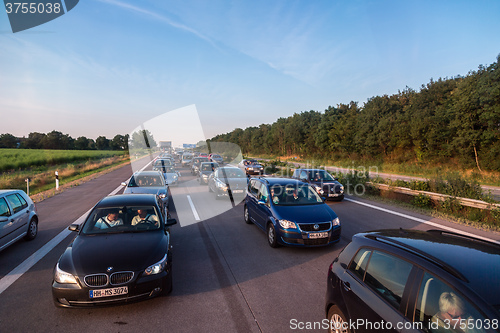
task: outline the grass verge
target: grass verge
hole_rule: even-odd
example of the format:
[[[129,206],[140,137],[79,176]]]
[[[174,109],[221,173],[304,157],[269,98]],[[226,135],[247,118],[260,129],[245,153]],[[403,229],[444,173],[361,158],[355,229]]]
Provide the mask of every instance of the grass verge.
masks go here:
[[[105,158],[98,160],[75,164],[63,164],[50,167],[43,171],[36,170],[25,170],[17,172],[4,173],[0,175],[0,188],[5,189],[9,188],[27,190],[25,178],[30,178],[30,196],[35,197],[38,193],[45,192],[55,192],[55,171],[59,172],[59,180],[60,190],[67,187],[66,185],[76,186],[85,179],[99,173],[109,171],[115,167],[119,167],[130,162],[128,155],[123,155]]]

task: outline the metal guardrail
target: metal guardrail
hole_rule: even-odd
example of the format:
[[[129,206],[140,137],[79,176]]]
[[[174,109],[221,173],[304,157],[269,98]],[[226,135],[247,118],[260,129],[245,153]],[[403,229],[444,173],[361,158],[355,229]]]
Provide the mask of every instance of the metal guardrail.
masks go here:
[[[444,201],[449,198],[453,198],[457,200],[460,204],[464,206],[476,208],[489,210],[500,209],[500,204],[490,203],[484,201],[473,199],[457,197],[452,196],[448,195],[430,192],[426,191],[414,190],[408,188],[391,186],[390,185],[368,182],[373,186],[380,189],[386,190],[390,190],[394,192],[399,193],[415,196],[422,194],[427,196],[434,200],[440,201]]]

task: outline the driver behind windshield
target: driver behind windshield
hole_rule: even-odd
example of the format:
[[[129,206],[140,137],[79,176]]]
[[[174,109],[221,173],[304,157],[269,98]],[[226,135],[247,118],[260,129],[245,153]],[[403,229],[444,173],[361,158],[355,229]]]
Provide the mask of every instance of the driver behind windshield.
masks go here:
[[[100,229],[104,229],[120,225],[123,225],[123,221],[119,216],[119,210],[117,209],[111,209],[113,210],[109,210],[107,215],[100,218],[96,223],[94,227],[95,228]]]
[[[131,220],[131,225],[134,226],[141,223],[152,223],[156,225],[157,226],[159,221],[157,216],[154,214],[149,214],[147,210],[145,209],[138,209],[137,211],[137,215],[133,217],[132,222]]]

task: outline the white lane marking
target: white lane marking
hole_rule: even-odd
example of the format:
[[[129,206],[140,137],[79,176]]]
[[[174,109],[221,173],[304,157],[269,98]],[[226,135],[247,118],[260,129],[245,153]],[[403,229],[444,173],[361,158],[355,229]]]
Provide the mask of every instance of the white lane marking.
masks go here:
[[[195,219],[196,221],[200,221],[200,218],[198,214],[192,201],[190,195],[187,195],[187,198],[189,203]]]
[[[449,231],[461,234],[467,236],[478,238],[483,240],[500,244],[500,241],[484,237],[464,231],[445,226],[440,224],[428,221],[415,217],[401,213],[396,212],[380,207],[362,202],[348,198],[343,199],[351,202],[361,205],[374,209],[398,216],[418,222]]]
[[[47,254],[70,234],[73,233],[69,230],[65,229],[47,243],[44,246],[34,253],[0,280],[0,294],[4,291],[19,278]],[[74,223],[82,223],[91,210],[91,209],[77,219]]]
[[[56,246],[66,238],[72,232],[67,229],[65,229],[47,243],[41,248],[34,253],[0,280],[0,295],[11,285],[32,267],[46,255]],[[90,212],[92,208],[84,214],[77,219],[71,224],[81,224]],[[114,195],[124,187],[121,184],[108,195]],[[139,171],[142,171],[153,162],[151,161]],[[126,181],[130,180],[130,178]]]

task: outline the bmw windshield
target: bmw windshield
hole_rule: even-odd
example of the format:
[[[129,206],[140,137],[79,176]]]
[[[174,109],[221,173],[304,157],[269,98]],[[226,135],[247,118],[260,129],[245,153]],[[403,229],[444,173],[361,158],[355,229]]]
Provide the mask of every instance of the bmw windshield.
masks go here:
[[[94,209],[87,219],[81,232],[86,235],[99,234],[104,234],[128,232],[139,232],[151,230],[158,230],[161,225],[161,219],[155,206],[125,206],[121,207],[114,207],[98,208]]]

